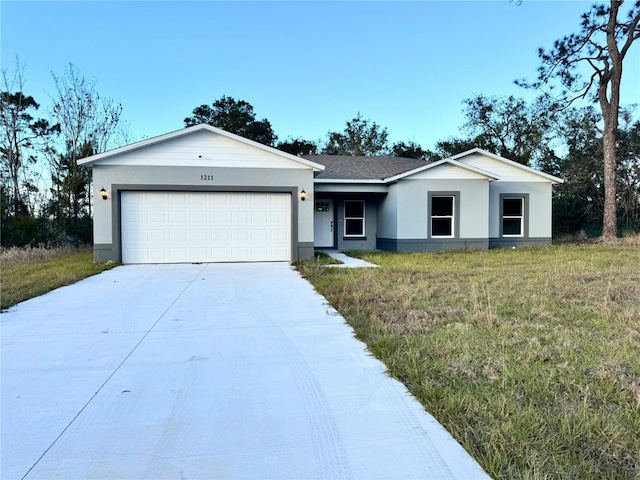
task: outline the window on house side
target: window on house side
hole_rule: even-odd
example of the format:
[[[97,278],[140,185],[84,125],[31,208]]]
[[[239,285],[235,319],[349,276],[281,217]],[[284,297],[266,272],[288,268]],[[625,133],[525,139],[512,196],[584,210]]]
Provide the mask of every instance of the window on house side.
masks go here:
[[[454,206],[455,196],[431,196],[431,236],[448,237],[454,237]]]
[[[345,200],[344,206],[345,208],[344,223],[345,221],[344,227],[345,237],[365,237],[365,210],[364,201],[360,200]]]
[[[502,210],[503,214],[502,219],[502,232],[503,236],[523,236],[524,228],[524,198],[521,197],[517,198],[503,198]]]

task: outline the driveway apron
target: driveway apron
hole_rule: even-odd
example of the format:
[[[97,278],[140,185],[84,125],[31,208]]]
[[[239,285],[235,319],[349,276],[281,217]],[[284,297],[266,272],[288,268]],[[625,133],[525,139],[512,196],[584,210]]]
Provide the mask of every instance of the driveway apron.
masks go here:
[[[341,316],[287,263],[236,264],[134,265],[120,267],[20,304],[1,315],[1,452],[0,475],[1,479],[348,479],[461,479],[488,478],[481,468],[417,402],[400,383],[388,377],[382,364],[370,356]]]

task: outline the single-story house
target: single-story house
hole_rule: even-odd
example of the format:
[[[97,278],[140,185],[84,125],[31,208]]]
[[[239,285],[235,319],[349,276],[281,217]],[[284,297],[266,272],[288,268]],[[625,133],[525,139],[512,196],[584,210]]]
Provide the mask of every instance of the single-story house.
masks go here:
[[[312,257],[315,248],[360,249],[411,251],[539,245],[550,244],[552,228],[552,186],[563,180],[477,148],[433,163],[408,158],[327,156],[321,155],[298,157],[207,125],[197,125],[82,159],[79,163],[93,169],[94,195],[94,260],[132,263],[228,262],[245,261],[291,261]]]

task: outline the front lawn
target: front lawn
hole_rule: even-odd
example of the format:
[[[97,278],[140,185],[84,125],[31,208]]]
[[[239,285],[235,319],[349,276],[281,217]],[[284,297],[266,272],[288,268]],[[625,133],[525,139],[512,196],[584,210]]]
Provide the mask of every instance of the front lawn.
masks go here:
[[[494,479],[639,479],[640,471],[640,249],[637,241],[610,245],[567,245],[527,249],[405,254],[361,252],[356,255],[381,267],[377,269],[342,269],[320,268],[312,262],[303,262],[297,267],[347,320],[370,349],[472,455]]]
[[[20,302],[46,293],[56,288],[74,283],[84,278],[114,267],[114,263],[94,263],[92,250],[67,248],[59,249],[27,248],[23,249],[13,248],[1,250],[0,256],[1,308],[6,309]]]

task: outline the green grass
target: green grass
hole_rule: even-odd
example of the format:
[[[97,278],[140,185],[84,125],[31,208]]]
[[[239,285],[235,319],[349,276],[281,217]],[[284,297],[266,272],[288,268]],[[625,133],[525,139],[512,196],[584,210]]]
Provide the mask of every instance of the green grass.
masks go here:
[[[612,245],[569,245],[527,249],[405,254],[374,252],[354,252],[356,256],[379,265],[380,269],[325,269],[303,262],[297,267],[347,320],[369,348],[471,454],[494,479],[639,479],[640,475],[640,250],[636,240]]]
[[[332,257],[326,253],[322,252],[315,252],[314,257],[319,263],[326,265],[339,265],[343,263],[343,262]]]
[[[300,269],[304,266],[305,271],[309,273],[313,270],[320,272],[328,266],[333,265],[338,265],[344,263],[340,261],[323,252],[315,252],[314,257],[308,260],[292,262],[294,266]]]
[[[98,264],[93,262],[93,253],[88,249],[64,249],[56,250],[34,249],[13,249],[3,250],[0,256],[1,308],[5,309],[25,300],[38,296],[65,285],[69,285],[89,276],[96,274],[114,267],[115,264],[102,263]]]

